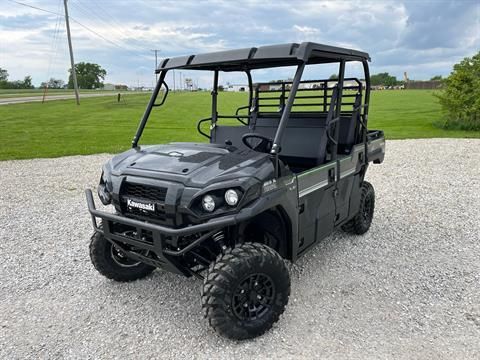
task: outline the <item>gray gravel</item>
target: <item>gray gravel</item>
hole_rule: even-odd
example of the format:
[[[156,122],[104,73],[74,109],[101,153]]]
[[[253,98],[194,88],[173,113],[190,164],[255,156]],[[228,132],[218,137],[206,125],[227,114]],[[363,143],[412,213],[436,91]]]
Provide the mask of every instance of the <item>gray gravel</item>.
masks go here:
[[[95,186],[100,174],[100,167],[109,155],[79,156],[51,159],[0,162],[0,251],[2,259],[0,277],[0,358],[245,358],[480,358],[480,140],[428,140],[388,141],[385,164],[370,167],[368,178],[376,188],[377,202],[375,218],[370,232],[363,236],[348,236],[338,231],[292,266],[292,297],[286,312],[270,332],[256,340],[237,343],[220,338],[208,326],[202,317],[200,302],[200,282],[157,271],[148,279],[126,284],[115,283],[102,277],[93,269],[88,256],[88,246],[91,230],[82,189]]]

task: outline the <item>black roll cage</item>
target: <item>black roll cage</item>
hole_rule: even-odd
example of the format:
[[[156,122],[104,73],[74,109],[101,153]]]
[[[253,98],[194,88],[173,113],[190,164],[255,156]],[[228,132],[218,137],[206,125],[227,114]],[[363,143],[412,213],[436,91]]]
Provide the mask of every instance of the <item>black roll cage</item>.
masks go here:
[[[214,129],[219,118],[230,118],[239,120],[243,125],[248,125],[243,119],[250,119],[252,113],[259,104],[253,103],[259,99],[253,96],[253,84],[250,69],[270,68],[288,65],[297,65],[297,67],[286,102],[282,103],[281,116],[270,153],[274,159],[278,173],[279,154],[281,150],[281,143],[291,112],[304,69],[307,64],[333,63],[339,63],[338,77],[336,91],[332,95],[331,108],[329,112],[333,110],[332,118],[330,122],[332,126],[327,129],[331,152],[333,160],[337,160],[339,131],[339,126],[334,126],[340,119],[344,83],[345,79],[345,65],[347,61],[362,61],[365,80],[365,89],[363,103],[353,111],[360,111],[361,139],[365,146],[365,155],[363,159],[364,163],[368,164],[367,153],[368,113],[370,94],[370,79],[368,63],[369,58],[367,54],[346,49],[334,48],[338,52],[335,57],[329,53],[322,53],[316,57],[309,58],[307,55],[303,55],[304,59],[295,58],[294,63],[290,58],[287,63],[270,59],[260,66],[258,62],[240,64],[217,61],[218,65],[208,63],[201,65],[192,66],[196,56],[168,59],[164,60],[157,71],[160,75],[157,83],[132,141],[132,147],[136,149],[153,107],[164,105],[169,91],[165,78],[170,69],[205,70],[214,72],[213,87],[211,94],[212,99],[211,116],[198,121],[197,126],[199,133],[210,139],[210,135],[201,130],[201,124],[207,121],[211,121],[210,130]],[[248,80],[249,90],[248,105],[238,108],[234,116],[218,115],[217,103],[219,71],[245,71]],[[166,89],[161,102],[157,104],[156,101],[162,86]],[[260,49],[252,48],[248,56],[249,60]],[[355,52],[356,55],[340,54],[340,50]],[[243,109],[248,109],[248,115],[242,115],[238,113]],[[181,62],[178,66],[167,67],[171,62]],[[221,55],[237,52],[242,50],[235,50],[230,52],[225,52]],[[302,43],[300,47],[304,46],[308,47],[310,43]],[[211,53],[212,57],[221,53]],[[329,133],[332,128],[333,134]],[[297,45],[293,44],[292,49]],[[197,56],[207,56],[211,54]]]

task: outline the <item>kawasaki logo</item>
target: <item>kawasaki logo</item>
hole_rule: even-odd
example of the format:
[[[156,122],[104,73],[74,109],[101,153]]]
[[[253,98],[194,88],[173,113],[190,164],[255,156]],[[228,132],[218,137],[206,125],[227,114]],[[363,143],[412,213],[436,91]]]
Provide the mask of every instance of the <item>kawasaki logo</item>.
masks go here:
[[[149,203],[143,203],[128,199],[127,202],[127,206],[130,207],[139,209],[144,210],[151,211],[155,211],[155,204]]]

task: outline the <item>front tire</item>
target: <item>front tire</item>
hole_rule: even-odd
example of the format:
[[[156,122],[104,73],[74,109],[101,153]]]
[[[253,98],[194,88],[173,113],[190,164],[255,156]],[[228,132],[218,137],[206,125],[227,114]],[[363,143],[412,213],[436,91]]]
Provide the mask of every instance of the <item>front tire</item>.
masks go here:
[[[220,334],[231,339],[241,340],[257,337],[270,329],[284,311],[290,294],[290,277],[285,262],[277,252],[264,244],[254,243],[247,243],[226,251],[226,253],[219,256],[216,261],[212,264],[204,281],[202,296],[202,307],[210,325]]]
[[[90,250],[90,256],[92,263],[98,272],[108,278],[120,282],[128,282],[143,278],[152,273],[155,267],[130,259],[118,248],[110,242],[99,232],[95,232],[91,237]]]
[[[365,181],[362,184],[361,190],[360,207],[358,212],[353,219],[352,219],[341,227],[344,231],[360,235],[366,233],[369,229],[371,225],[373,219],[375,204],[375,194],[373,186],[369,182]]]

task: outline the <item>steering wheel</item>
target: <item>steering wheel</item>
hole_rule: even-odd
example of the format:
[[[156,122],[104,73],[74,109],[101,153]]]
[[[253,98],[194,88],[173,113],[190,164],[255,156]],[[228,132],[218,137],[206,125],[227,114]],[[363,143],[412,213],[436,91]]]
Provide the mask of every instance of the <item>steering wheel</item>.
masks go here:
[[[272,139],[262,135],[255,133],[247,133],[242,136],[242,141],[244,145],[253,150],[258,152],[269,153],[270,153],[273,144],[273,140]],[[249,139],[259,139],[260,141],[256,144],[249,142]]]

